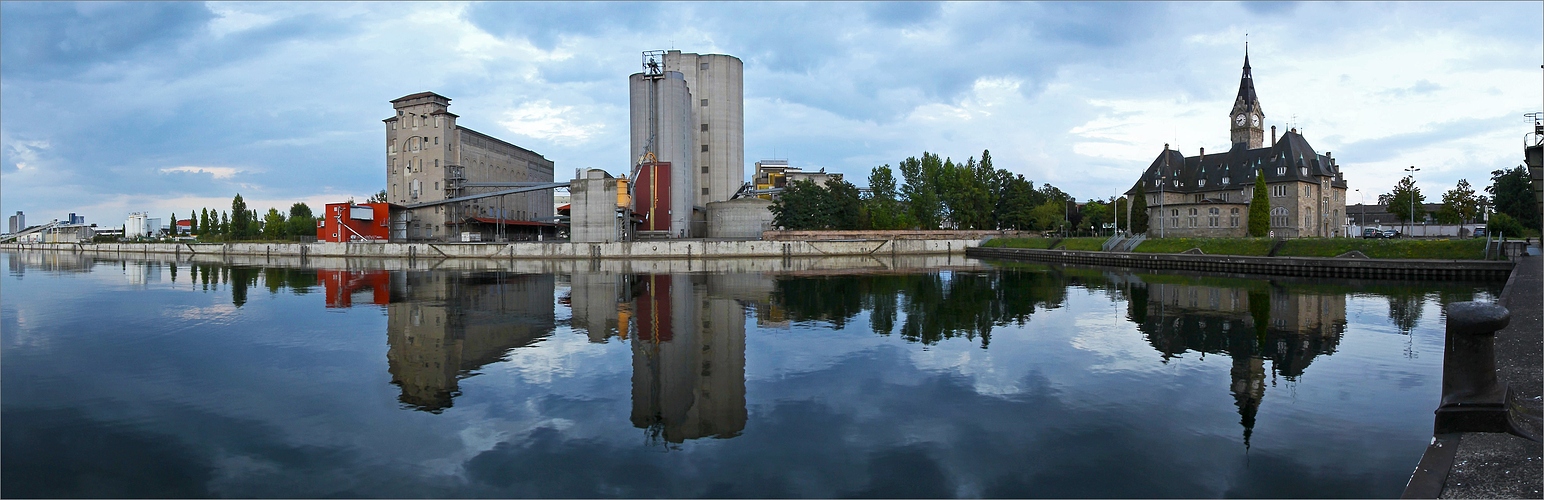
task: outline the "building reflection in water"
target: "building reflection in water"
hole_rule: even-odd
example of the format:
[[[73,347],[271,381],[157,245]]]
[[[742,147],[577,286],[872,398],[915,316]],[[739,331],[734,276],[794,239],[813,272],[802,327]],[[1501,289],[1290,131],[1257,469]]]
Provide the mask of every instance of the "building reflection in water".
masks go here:
[[[326,291],[328,307],[349,307],[363,299],[385,307],[387,314],[388,368],[394,385],[401,387],[400,402],[413,409],[437,413],[452,406],[454,398],[460,394],[457,383],[485,365],[503,360],[511,349],[528,346],[550,335],[555,325],[553,300],[555,278],[551,275],[500,273],[463,273],[416,271],[343,271],[323,270],[316,272]]]
[[[705,437],[731,438],[743,431],[747,420],[745,392],[745,305],[759,297],[764,301],[771,288],[771,281],[756,275],[657,274],[653,275],[576,274],[571,277],[572,288],[568,300],[573,310],[573,326],[585,330],[593,342],[605,342],[613,336],[629,344],[632,354],[632,407],[630,421],[652,439],[674,444]]]
[[[1183,284],[1152,283],[1131,290],[1129,316],[1166,360],[1190,350],[1206,354],[1222,354],[1232,357],[1230,389],[1240,416],[1244,443],[1248,448],[1257,414],[1265,393],[1267,371],[1265,362],[1270,361],[1269,376],[1295,380],[1317,356],[1333,354],[1345,330],[1346,296],[1342,293],[1319,294],[1267,285],[1257,289]]]

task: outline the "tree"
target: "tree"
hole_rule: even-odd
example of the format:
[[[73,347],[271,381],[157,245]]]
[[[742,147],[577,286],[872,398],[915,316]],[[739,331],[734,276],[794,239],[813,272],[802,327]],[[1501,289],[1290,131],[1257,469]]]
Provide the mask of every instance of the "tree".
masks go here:
[[[1491,196],[1495,212],[1505,214],[1516,220],[1521,226],[1533,231],[1541,230],[1541,219],[1531,189],[1529,173],[1525,166],[1519,165],[1513,169],[1492,171],[1492,185],[1485,189]]]
[[[219,228],[216,232],[219,234],[229,237],[231,233],[231,224],[229,214],[221,211]]]
[[[999,171],[999,178],[1006,178],[1002,183],[1001,194],[998,200],[997,207],[998,228],[1003,229],[1029,230],[1034,228],[1034,210],[1038,204],[1037,199],[1040,194],[1034,189],[1033,182],[1027,180],[1021,175],[1010,175],[1005,171]]]
[[[901,191],[904,202],[912,219],[920,229],[935,230],[940,228],[943,206],[938,195],[939,172],[942,168],[942,163],[938,156],[924,151],[921,161],[914,157],[910,157],[898,164],[905,182]]]
[[[1035,207],[1031,212],[1031,229],[1038,230],[1047,230],[1060,227],[1064,221],[1065,213],[1065,206],[1063,200],[1048,200],[1043,203]]]
[[[387,192],[383,189],[369,198],[367,202],[370,203],[383,203],[387,202]]]
[[[856,187],[844,180],[832,179],[822,186],[808,180],[797,181],[787,186],[769,209],[774,213],[774,224],[788,230],[855,230],[865,227],[861,200]]]
[[[295,203],[290,207],[288,223],[289,228],[288,232],[290,236],[303,236],[314,235],[316,232],[316,222],[313,214],[310,208],[304,203]]]
[[[854,185],[842,179],[834,179],[827,182],[824,190],[825,194],[822,201],[821,210],[829,216],[828,228],[840,230],[859,230],[867,227],[867,222],[860,198],[859,191]]]
[[[1405,222],[1412,222],[1424,218],[1425,210],[1423,206],[1424,198],[1411,175],[1407,175],[1398,182],[1392,192],[1379,195],[1379,203],[1385,205],[1388,211],[1399,220]]]
[[[1436,215],[1437,220],[1444,224],[1466,224],[1474,219],[1479,210],[1480,200],[1466,179],[1460,179],[1454,188],[1444,193],[1442,197],[1443,202]]]
[[[870,195],[865,202],[866,211],[869,215],[871,226],[875,229],[887,230],[902,229],[909,227],[909,221],[901,203],[897,198],[896,182],[889,165],[872,168],[869,178]]]
[[[1270,209],[1263,167],[1257,171],[1248,213],[1248,235],[1254,237],[1263,237],[1268,235],[1270,224]]]
[[[821,229],[823,224],[822,214],[818,213],[821,200],[824,196],[823,189],[810,180],[800,180],[786,185],[784,189],[773,202],[769,209],[774,215],[773,224],[787,230],[806,230]]]
[[[231,207],[230,218],[230,222],[231,226],[230,235],[233,239],[241,240],[250,238],[254,235],[251,227],[253,222],[250,218],[247,206],[239,192],[233,199]]]
[[[264,217],[263,232],[263,238],[271,240],[282,239],[286,234],[288,229],[284,215],[274,208],[270,208]]]
[[[177,236],[177,232],[178,228],[175,212],[173,212],[170,217],[169,221],[170,219],[168,234],[173,237]]]
[[[1091,229],[1096,236],[1105,228],[1103,226],[1111,221],[1111,207],[1108,203],[1097,200],[1089,200],[1082,208],[1079,212],[1082,216],[1078,224],[1079,229]]]
[[[1134,234],[1142,234],[1147,232],[1149,228],[1149,217],[1146,199],[1145,182],[1139,182],[1135,191],[1130,212],[1130,231]]]
[[[200,210],[200,214],[196,219],[194,223],[194,233],[198,235],[204,235],[210,231],[210,223],[208,209],[206,208]]]
[[[1497,212],[1490,215],[1487,228],[1487,235],[1498,236],[1514,237],[1523,233],[1523,226],[1512,217],[1504,213]]]

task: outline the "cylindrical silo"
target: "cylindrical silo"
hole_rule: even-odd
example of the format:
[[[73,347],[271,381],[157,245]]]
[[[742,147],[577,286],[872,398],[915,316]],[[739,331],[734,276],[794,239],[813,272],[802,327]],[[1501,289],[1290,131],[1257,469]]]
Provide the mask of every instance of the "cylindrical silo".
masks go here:
[[[687,237],[689,233],[693,202],[697,198],[695,178],[691,170],[695,162],[695,129],[692,110],[692,95],[681,72],[667,71],[656,75],[640,73],[630,75],[631,157],[628,164],[635,167],[645,152],[653,152],[658,162],[667,162],[671,165],[669,179],[669,194],[658,198],[668,198],[670,237]],[[635,192],[650,188],[641,184],[634,187]]]

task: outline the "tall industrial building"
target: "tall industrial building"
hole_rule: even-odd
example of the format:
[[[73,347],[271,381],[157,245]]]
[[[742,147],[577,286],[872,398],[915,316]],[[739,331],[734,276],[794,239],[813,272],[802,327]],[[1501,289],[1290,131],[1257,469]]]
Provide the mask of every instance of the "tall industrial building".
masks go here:
[[[385,119],[387,156],[386,162],[388,203],[408,206],[466,196],[481,183],[552,182],[554,178],[554,163],[535,152],[456,124],[458,116],[447,111],[451,99],[432,92],[422,92],[391,100],[396,116]],[[409,209],[406,221],[393,221],[392,239],[421,240],[445,240],[454,238],[457,231],[475,230],[492,223],[514,226],[510,220],[528,222],[527,227],[553,216],[553,191],[545,190]]]
[[[644,71],[631,76],[632,156],[628,164],[633,164],[647,151],[653,151],[660,161],[685,161],[688,168],[683,172],[690,180],[688,193],[692,206],[705,207],[707,203],[728,200],[742,187],[744,178],[743,62],[736,57],[722,54],[696,54],[673,50],[644,52]],[[685,120],[690,156],[678,153],[672,137],[657,136],[658,132],[667,130],[672,134],[681,123],[676,120]],[[667,92],[649,94],[649,82],[659,82]],[[679,99],[677,85],[683,85],[688,95],[684,102]],[[651,123],[661,124],[664,128],[649,129]]]
[[[696,122],[691,105],[693,98],[681,73],[661,71],[657,66],[647,71],[630,76],[630,119],[632,155],[628,165],[636,165],[646,153],[653,153],[657,164],[639,172],[634,172],[636,199],[635,210],[645,221],[639,231],[662,233],[672,237],[689,237],[697,175],[693,171],[696,135],[693,126]]]
[[[14,215],[9,218],[9,233],[14,234],[26,229],[25,214],[21,211],[17,211]]]

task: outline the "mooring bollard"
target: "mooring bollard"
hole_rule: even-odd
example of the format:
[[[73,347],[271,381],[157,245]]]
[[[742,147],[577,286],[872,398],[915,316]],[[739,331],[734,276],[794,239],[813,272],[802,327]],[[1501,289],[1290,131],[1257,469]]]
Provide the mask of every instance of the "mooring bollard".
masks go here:
[[[1496,375],[1494,340],[1495,333],[1509,323],[1510,315],[1507,309],[1496,304],[1477,302],[1450,303],[1446,308],[1447,320],[1441,403],[1436,412],[1434,434],[1461,432],[1509,432],[1511,428],[1506,405],[1509,389]]]

